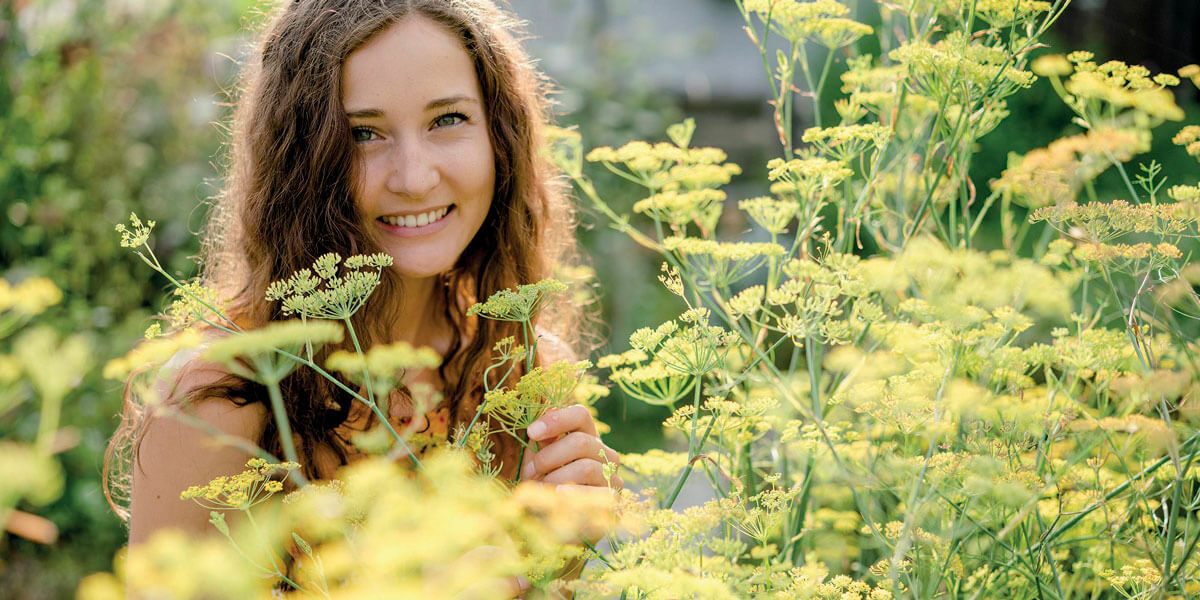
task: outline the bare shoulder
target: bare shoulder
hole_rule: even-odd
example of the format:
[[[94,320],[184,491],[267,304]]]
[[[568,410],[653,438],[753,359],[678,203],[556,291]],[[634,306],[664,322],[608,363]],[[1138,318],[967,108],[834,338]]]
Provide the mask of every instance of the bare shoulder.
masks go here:
[[[257,404],[240,405],[228,397],[196,395],[200,391],[221,381],[229,374],[220,366],[202,361],[194,354],[173,359],[157,387],[157,398],[151,399],[146,411],[144,433],[133,462],[130,507],[130,544],[143,542],[160,529],[174,527],[199,534],[209,531],[208,512],[192,502],[180,500],[180,493],[192,485],[203,485],[215,477],[240,473],[260,437],[268,415],[265,407]]]
[[[560,337],[541,327],[535,327],[535,333],[538,339],[537,352],[541,364],[548,364],[560,361],[575,361],[579,359],[573,347]]]

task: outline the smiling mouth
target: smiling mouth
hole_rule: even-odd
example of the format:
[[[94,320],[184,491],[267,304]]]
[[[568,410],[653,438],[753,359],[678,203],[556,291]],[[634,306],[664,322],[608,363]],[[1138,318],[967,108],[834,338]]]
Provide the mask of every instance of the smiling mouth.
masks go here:
[[[394,227],[407,228],[418,228],[433,224],[442,220],[455,208],[454,204],[424,213],[414,215],[398,216],[381,216],[377,219],[383,223]]]

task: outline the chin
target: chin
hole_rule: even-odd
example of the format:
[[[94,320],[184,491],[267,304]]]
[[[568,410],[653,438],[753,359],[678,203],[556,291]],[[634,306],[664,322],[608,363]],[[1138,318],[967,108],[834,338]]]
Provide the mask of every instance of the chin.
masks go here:
[[[455,265],[455,262],[429,261],[426,262],[414,261],[410,258],[404,261],[395,260],[391,270],[402,279],[407,280],[416,280],[432,278],[452,270]]]

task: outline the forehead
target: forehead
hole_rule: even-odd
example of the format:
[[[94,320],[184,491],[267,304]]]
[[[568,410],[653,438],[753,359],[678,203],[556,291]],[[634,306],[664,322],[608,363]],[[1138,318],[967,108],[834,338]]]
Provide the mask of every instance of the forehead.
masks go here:
[[[388,26],[350,54],[342,65],[341,88],[342,101],[347,112],[405,107],[411,105],[423,105],[432,99],[461,95],[479,99],[481,95],[472,58],[465,49],[461,40],[444,27],[424,16],[410,15]]]

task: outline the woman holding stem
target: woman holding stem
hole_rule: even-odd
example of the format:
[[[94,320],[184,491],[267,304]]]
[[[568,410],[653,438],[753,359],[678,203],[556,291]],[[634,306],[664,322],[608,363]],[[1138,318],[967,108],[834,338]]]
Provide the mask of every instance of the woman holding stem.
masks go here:
[[[444,400],[426,412],[402,394],[391,402],[388,418],[397,431],[446,432],[475,418],[490,350],[507,335],[522,340],[520,324],[468,317],[466,308],[497,291],[545,278],[575,257],[572,209],[539,152],[541,129],[547,120],[543,82],[513,35],[512,20],[488,0],[295,0],[279,5],[247,70],[234,117],[226,186],[216,203],[206,233],[202,283],[228,299],[229,328],[251,330],[285,318],[279,302],[266,301],[267,289],[330,252],[345,256],[382,253],[392,258],[377,289],[350,320],[361,348],[399,341],[432,348],[445,359],[439,368],[407,373],[401,387],[428,385]],[[118,456],[132,458],[127,478],[131,544],[138,544],[160,529],[172,527],[197,532],[209,530],[207,511],[178,499],[182,488],[239,471],[249,456],[239,438],[282,458],[285,444],[265,388],[191,355],[175,357],[177,372],[163,391],[165,405],[179,407],[210,427],[202,428],[148,410],[127,399],[123,427],[110,445],[109,467],[121,484]],[[302,367],[279,381],[295,451],[306,479],[325,479],[357,456],[349,437],[373,425],[374,416],[346,387]],[[603,487],[621,484],[604,476],[602,460],[615,461],[617,456],[601,442],[587,409],[575,406],[549,411],[521,433],[537,443],[519,465],[520,441],[496,435],[495,465],[503,476],[562,484]],[[563,301],[549,304],[536,324],[537,363],[570,356],[578,340],[579,309]],[[338,346],[318,350],[317,364]],[[340,348],[354,350],[349,337]],[[209,337],[226,335],[215,327]]]

